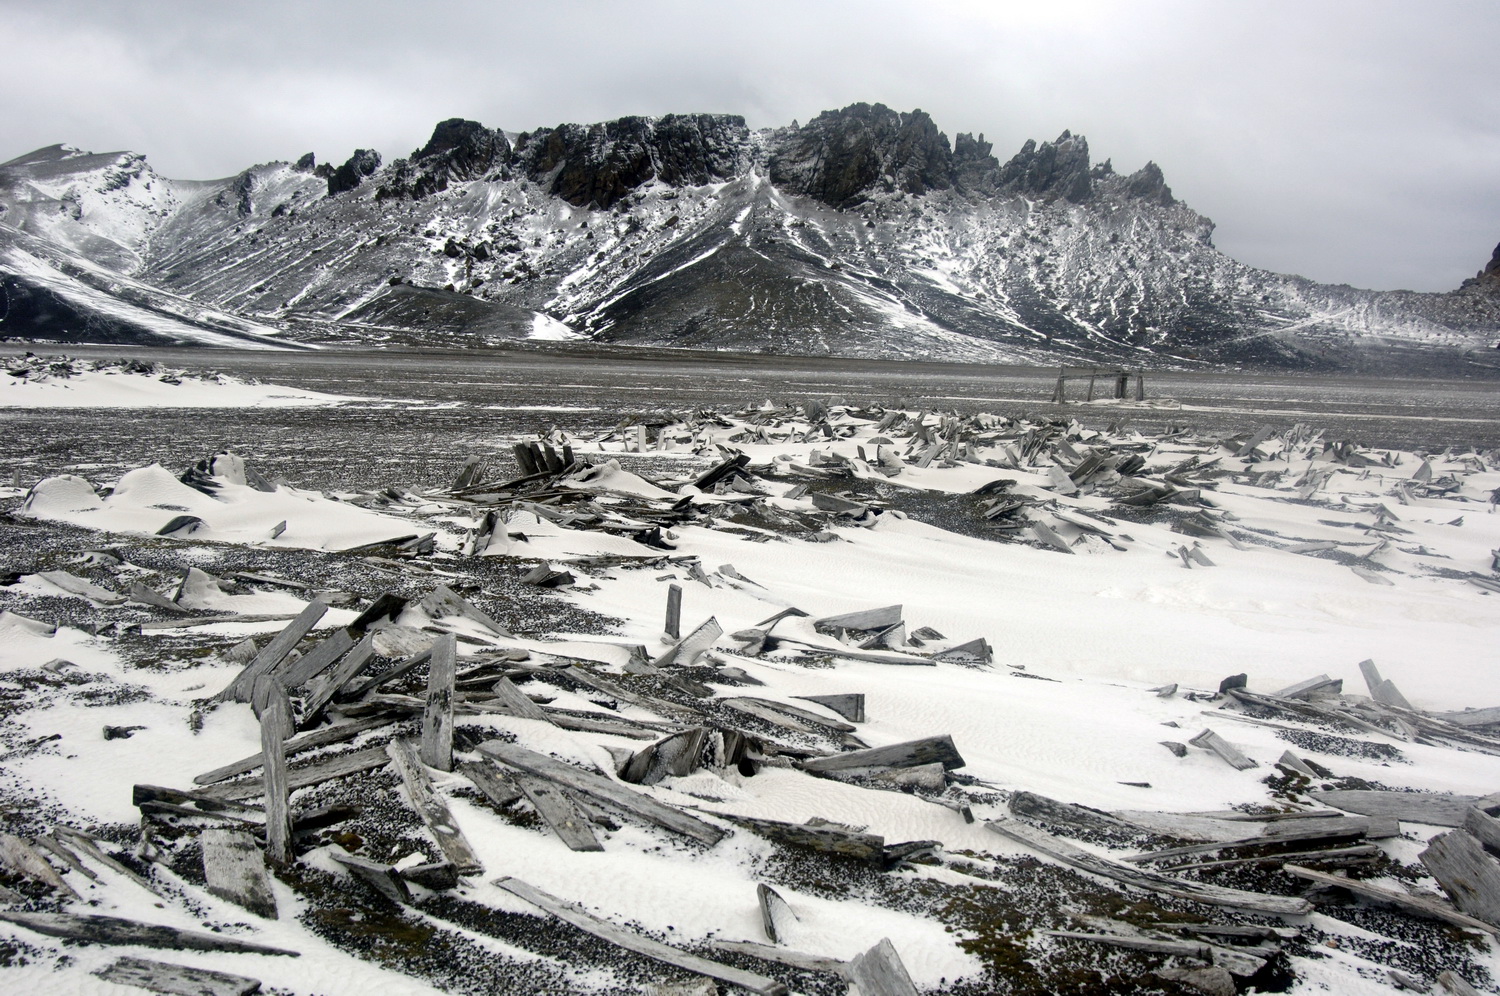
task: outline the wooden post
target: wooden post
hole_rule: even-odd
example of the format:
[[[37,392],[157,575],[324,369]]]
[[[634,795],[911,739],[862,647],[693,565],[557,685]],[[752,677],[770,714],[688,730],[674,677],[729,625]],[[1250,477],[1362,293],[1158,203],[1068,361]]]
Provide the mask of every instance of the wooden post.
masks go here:
[[[452,771],[453,707],[453,690],[456,665],[456,635],[449,633],[440,638],[433,647],[429,668],[429,677],[426,706],[424,710],[420,752],[421,761],[430,767],[444,771]]]
[[[1060,367],[1059,372],[1051,402],[1061,404],[1065,403],[1065,387],[1066,375],[1065,368]]]
[[[291,846],[292,823],[288,800],[289,793],[287,767],[284,742],[293,729],[290,703],[285,690],[274,676],[260,675],[251,692],[253,705],[260,720],[260,724],[266,818],[266,851],[268,860],[277,865],[290,864],[293,858]]]
[[[680,640],[680,619],[682,596],[682,588],[676,584],[670,584],[668,592],[665,631],[667,636],[674,640]]]
[[[1089,379],[1086,401],[1092,401],[1094,397],[1096,374],[1091,372]]]
[[[1144,380],[1142,372],[1137,372],[1135,376],[1136,386],[1136,401],[1143,401],[1145,397],[1144,392]]]

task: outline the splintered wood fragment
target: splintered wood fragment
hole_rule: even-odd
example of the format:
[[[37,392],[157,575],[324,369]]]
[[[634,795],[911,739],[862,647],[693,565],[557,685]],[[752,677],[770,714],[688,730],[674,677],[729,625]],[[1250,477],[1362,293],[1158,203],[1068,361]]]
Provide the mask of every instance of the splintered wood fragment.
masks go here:
[[[493,686],[496,700],[494,704],[502,706],[514,716],[543,722],[550,722],[549,715],[536,703],[527,696],[507,677],[501,677]]]
[[[665,624],[665,634],[673,640],[681,640],[680,625],[682,594],[682,587],[676,584],[670,584],[668,590]]]
[[[1318,692],[1336,693],[1342,690],[1342,679],[1331,679],[1327,674],[1320,674],[1272,693],[1274,698],[1304,698]]]
[[[287,790],[291,791],[383,766],[390,762],[382,747],[370,747],[318,761],[287,772]],[[226,782],[206,787],[203,792],[219,799],[232,800],[252,799],[264,792],[263,778],[257,777],[234,782]]]
[[[865,723],[865,693],[849,693],[845,694],[794,697],[822,705],[853,723]]]
[[[1392,817],[1402,821],[1449,827],[1463,826],[1470,807],[1477,801],[1477,797],[1444,793],[1367,790],[1334,790],[1330,791],[1314,791],[1308,794],[1317,801],[1334,808],[1363,815]]]
[[[1075,552],[1065,540],[1048,525],[1040,521],[1035,521],[1030,524],[1031,531],[1036,538],[1046,545],[1065,553],[1074,554]]]
[[[1396,907],[1416,915],[1449,923],[1457,926],[1493,934],[1498,933],[1495,926],[1465,914],[1438,900],[1415,896],[1360,880],[1326,873],[1294,864],[1283,864],[1283,871],[1319,885],[1341,888],[1361,897]]]
[[[654,667],[679,666],[690,666],[724,634],[722,628],[715,617],[711,617],[690,634],[668,650],[652,663]]]
[[[335,861],[369,884],[389,900],[399,905],[411,903],[412,898],[406,882],[393,866],[337,850],[330,850],[329,854]]]
[[[44,935],[95,943],[133,945],[165,949],[217,951],[274,955],[299,956],[297,952],[239,940],[218,934],[186,930],[111,916],[61,913],[35,913],[0,910],[0,921],[6,921]]]
[[[260,992],[262,983],[256,979],[222,972],[131,957],[125,957],[92,974],[103,980],[119,985],[131,986],[170,996],[248,996]]]
[[[777,919],[790,917],[793,921],[797,918],[782,896],[769,886],[759,882],[757,886],[757,900],[764,932],[772,943],[780,943],[780,932],[777,926]]]
[[[1246,770],[1257,766],[1257,762],[1247,757],[1212,730],[1207,728],[1187,742],[1191,745],[1210,750],[1237,770]]]
[[[709,939],[706,943],[711,947],[726,952],[745,955],[807,971],[843,976],[847,971],[848,963],[835,959],[754,942]]]
[[[993,664],[993,650],[983,637],[932,654],[932,661],[948,661],[962,663]]]
[[[883,938],[878,944],[849,961],[847,976],[862,996],[917,996],[917,991],[906,969],[889,938]]]
[[[426,824],[445,855],[461,874],[476,874],[482,872],[483,867],[472,846],[463,835],[446,804],[438,794],[415,752],[406,740],[396,739],[387,744],[386,751],[401,775],[413,807]]]
[[[880,767],[911,767],[940,762],[947,771],[966,766],[966,762],[958,752],[950,735],[942,735],[880,747],[846,752],[826,757],[809,759],[800,763],[802,769],[811,772],[822,772],[853,768]]]
[[[780,728],[797,732],[819,731],[828,732],[828,728],[825,724],[808,722],[779,709],[761,699],[747,697],[731,697],[720,700],[727,708],[755,717]],[[845,726],[848,731],[854,728]]]
[[[1500,865],[1473,836],[1462,830],[1456,830],[1434,837],[1419,858],[1459,910],[1495,925],[1500,925]]]
[[[730,706],[752,703],[793,718],[813,728],[837,732],[853,732],[856,728],[848,723],[826,717],[805,709],[785,703],[748,696],[736,696],[719,700]]]
[[[1036,825],[1048,824],[1070,826],[1089,835],[1101,832],[1143,832],[1141,827],[1107,813],[1070,803],[1061,802],[1042,795],[1025,791],[1016,791],[1008,801],[1008,809],[1012,815]]]
[[[275,668],[271,673],[277,674],[284,688],[290,691],[299,687],[319,675],[354,646],[354,640],[346,629],[338,629],[290,666]]]
[[[27,842],[12,834],[0,832],[0,864],[17,874],[41,883],[62,894],[77,899],[81,898],[78,893],[67,884],[51,864]]]
[[[838,630],[865,630],[886,629],[902,621],[902,604],[888,606],[819,618],[813,621],[814,628],[822,633]]]
[[[260,719],[260,730],[263,761],[263,778],[266,818],[266,857],[272,864],[289,865],[293,859],[291,843],[291,821],[285,741],[293,729],[290,704],[285,691],[273,676],[264,674],[257,678],[252,692]]]
[[[1322,777],[1312,768],[1308,762],[1298,756],[1290,750],[1286,750],[1276,762],[1278,766],[1303,775],[1311,779]]]
[[[215,697],[216,701],[248,702],[255,680],[277,667],[322,617],[327,612],[327,605],[315,599],[310,603],[279,633],[267,645],[252,662],[248,665]]]
[[[1179,879],[1120,864],[1084,850],[1071,843],[1037,828],[1012,820],[986,822],[987,829],[1021,843],[1068,865],[1135,887],[1208,904],[1278,914],[1300,915],[1312,911],[1312,904],[1299,897],[1273,896]]]
[[[450,633],[443,636],[434,644],[430,661],[428,686],[421,733],[420,758],[427,766],[443,771],[452,771],[453,703],[453,687],[456,664],[456,636]]]
[[[650,785],[658,782],[668,775],[683,777],[702,767],[703,748],[709,731],[702,726],[668,735],[634,754],[619,769],[620,780],[634,784]]]
[[[504,808],[522,798],[524,794],[511,776],[488,763],[465,761],[458,765],[457,772],[470,780],[491,803],[500,808]]]
[[[1444,970],[1437,977],[1437,982],[1442,991],[1453,996],[1484,996],[1481,992],[1456,973]]]
[[[202,862],[207,890],[212,894],[240,906],[254,914],[269,919],[277,919],[278,911],[261,852],[250,833],[241,830],[206,829],[199,836],[202,852]]]
[[[494,884],[571,925],[616,946],[696,974],[702,975],[743,988],[761,996],[785,996],[788,991],[785,985],[771,978],[711,961],[625,929],[587,912],[576,904],[562,900],[515,878],[508,877],[495,880]]]
[[[174,614],[186,614],[192,611],[177,603],[140,582],[136,581],[132,583],[127,601],[143,604],[162,609]]]
[[[390,719],[379,717],[372,717],[318,729],[286,741],[284,745],[284,754],[289,757],[295,754],[350,740],[369,730],[390,725]],[[211,785],[242,774],[246,774],[261,767],[265,755],[258,753],[251,756],[194,777],[194,783],[200,785]]]
[[[885,863],[885,841],[883,836],[812,823],[802,824],[725,814],[717,814],[771,839],[821,852],[855,858],[878,864]]]
[[[710,846],[724,838],[724,831],[604,776],[578,768],[549,756],[530,751],[518,745],[492,740],[479,745],[478,750],[502,763],[525,773],[552,780],[589,798]]]
[[[542,818],[558,837],[573,851],[603,851],[604,847],[595,836],[586,819],[564,789],[549,780],[525,774],[517,774],[514,781]]]

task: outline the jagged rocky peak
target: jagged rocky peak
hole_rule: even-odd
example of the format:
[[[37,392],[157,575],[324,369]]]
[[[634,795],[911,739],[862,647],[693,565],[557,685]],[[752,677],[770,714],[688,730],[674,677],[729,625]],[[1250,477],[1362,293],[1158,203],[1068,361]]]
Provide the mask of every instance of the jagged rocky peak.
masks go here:
[[[999,169],[998,184],[1004,191],[1051,200],[1063,198],[1075,203],[1081,203],[1089,199],[1094,189],[1094,178],[1091,172],[1087,140],[1082,136],[1074,136],[1065,129],[1055,142],[1044,142],[1039,145],[1028,138],[1020,151]]]
[[[357,188],[365,179],[373,175],[380,168],[381,156],[377,150],[357,149],[348,160],[328,177],[328,195],[332,196]]]
[[[654,180],[673,186],[699,185],[730,180],[747,166],[749,133],[742,115],[674,114],[656,118],[634,116],[592,125],[565,124],[520,135],[516,140],[515,159],[530,177],[553,194],[576,206],[595,205],[606,210],[636,188]]]
[[[313,152],[307,152],[298,159],[293,167],[296,171],[310,174],[315,172],[317,167],[316,157]]]
[[[799,128],[795,126],[777,132],[768,165],[771,182],[789,192],[812,197],[839,210],[867,201],[872,193],[902,191],[916,195],[953,186],[954,155],[946,136],[938,130],[930,116],[920,110],[902,114],[881,104],[858,103],[836,111],[826,111]],[[966,154],[973,157],[982,139],[965,145]]]
[[[1477,273],[1475,277],[1464,281],[1460,288],[1466,290],[1478,290],[1493,294],[1500,295],[1500,245],[1497,245],[1490,260],[1482,270]]]
[[[1131,196],[1166,207],[1172,206],[1176,202],[1159,166],[1152,161],[1148,161],[1144,167],[1125,178],[1125,189]]]

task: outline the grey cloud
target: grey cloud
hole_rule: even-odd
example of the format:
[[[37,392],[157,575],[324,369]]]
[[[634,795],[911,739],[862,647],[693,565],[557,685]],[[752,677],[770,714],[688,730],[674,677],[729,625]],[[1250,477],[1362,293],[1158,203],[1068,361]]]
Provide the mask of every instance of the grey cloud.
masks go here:
[[[98,150],[125,148],[146,152],[160,171],[182,177],[225,176],[255,162],[316,151],[320,159],[341,161],[358,145],[398,157],[423,143],[436,120],[459,114],[513,130],[620,116],[701,110],[743,113],[754,126],[779,125],[860,99],[928,111],[945,132],[983,131],[1003,159],[1028,138],[1050,139],[1065,128],[1088,136],[1093,154],[1127,171],[1156,160],[1179,196],[1216,221],[1220,248],[1256,266],[1367,287],[1450,288],[1482,266],[1500,235],[1500,92],[1493,85],[1491,41],[1500,26],[1500,6],[1484,3],[1158,3],[800,2],[469,3],[450,0],[235,4],[91,0],[0,0],[0,27],[9,40],[0,68],[0,160],[58,140]]]

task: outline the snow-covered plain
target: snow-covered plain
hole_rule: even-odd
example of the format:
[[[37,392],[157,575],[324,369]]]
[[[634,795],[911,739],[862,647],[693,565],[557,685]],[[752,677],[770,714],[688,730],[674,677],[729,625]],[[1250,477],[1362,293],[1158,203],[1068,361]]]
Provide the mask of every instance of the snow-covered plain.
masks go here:
[[[863,692],[867,715],[856,736],[874,746],[951,733],[971,775],[1003,794],[1024,790],[1103,810],[1190,812],[1286,803],[1265,782],[1289,742],[1276,727],[1247,723],[1215,693],[1222,678],[1243,671],[1251,691],[1270,692],[1322,672],[1362,689],[1358,662],[1371,657],[1419,711],[1500,706],[1500,597],[1487,585],[1500,539],[1495,454],[1354,451],[1303,429],[1259,440],[1101,433],[1091,425],[1058,426],[1049,446],[1021,456],[1029,426],[985,415],[964,421],[969,444],[933,451],[910,430],[943,440],[943,419],[833,408],[824,431],[798,413],[771,409],[666,426],[644,452],[633,432],[549,439],[596,466],[561,479],[559,488],[588,492],[604,521],[689,499],[701,514],[668,530],[665,551],[573,520],[542,503],[505,502],[498,530],[467,558],[484,509],[452,494],[397,495],[377,512],[353,495],[319,495],[225,481],[209,496],[153,466],[110,482],[55,478],[32,487],[18,517],[102,531],[99,542],[140,543],[184,511],[205,520],[201,532],[161,540],[212,570],[215,544],[336,550],[404,534],[437,532],[436,578],[454,584],[476,560],[524,571],[539,561],[575,571],[579,582],[556,595],[615,623],[608,634],[534,633],[503,636],[463,623],[460,668],[495,650],[529,651],[531,665],[591,658],[618,675],[623,643],[665,653],[662,612],[669,583],[683,587],[683,633],[711,617],[733,635],[793,606],[810,615],[780,620],[770,632],[785,643],[757,657],[724,635],[705,659],[744,670],[761,688],[711,680],[716,696],[751,694],[825,712],[799,697]],[[0,618],[0,686],[24,696],[24,675],[55,659],[144,692],[116,705],[60,695],[8,716],[5,793],[34,798],[84,829],[134,824],[131,783],[189,787],[193,775],[258,751],[260,734],[248,705],[224,705],[191,729],[192,703],[226,685],[239,665],[167,649],[170,667],[141,667],[110,638],[66,625],[49,634],[13,613]],[[711,849],[689,849],[634,823],[601,832],[603,853],[574,853],[547,832],[500,817],[466,795],[449,802],[486,868],[460,890],[466,901],[514,913],[535,912],[491,881],[509,875],[686,947],[710,939],[763,941],[754,899],[774,845],[742,828]],[[1002,802],[950,788],[945,801],[969,803],[977,822],[923,797],[818,779],[788,767],[767,767],[754,777],[708,768],[643,790],[666,802],[713,814],[800,822],[819,817],[896,840],[938,840],[945,852],[1003,858],[1028,852],[984,828],[1008,812]],[[284,992],[429,992],[427,984],[352,958],[302,927],[307,899],[278,882],[281,919],[242,927],[245,913],[157,870],[170,887],[165,904],[123,879],[68,877],[98,911],[195,928],[207,924],[304,954],[301,958],[171,953],[168,959],[250,975]],[[889,936],[920,991],[984,984],[986,964],[933,914],[778,884],[795,914],[784,947],[845,960]],[[1347,778],[1398,788],[1481,795],[1500,789],[1500,756],[1390,735],[1360,734],[1388,749],[1368,757],[1296,748]],[[0,933],[44,952],[0,972],[15,991],[126,993],[87,974],[111,959],[98,949],[75,948],[61,961],[38,936],[1,924]],[[466,719],[508,733],[532,750],[614,772],[613,750],[639,750],[640,742],[508,715]],[[927,626],[943,635],[864,660],[809,619],[899,603],[908,633]],[[1364,947],[1330,958],[1293,957],[1293,992],[1386,993],[1393,987]],[[1146,462],[1131,478],[1174,491],[1149,509],[1120,504],[1133,487],[1111,471],[1076,486],[1064,470],[1065,453],[1139,453]],[[975,490],[1005,477],[1013,483],[992,493],[1021,501],[1025,542],[1000,541]],[[1175,757],[1159,741],[1186,739],[1209,726],[1259,764],[1240,772],[1203,749]],[[730,451],[746,454],[753,483],[712,493],[684,482]],[[306,594],[264,592],[253,605],[210,590],[199,609],[290,616]],[[605,717],[653,718],[637,705],[608,710],[587,696],[548,687],[554,704]],[[991,663],[909,666],[979,637],[994,648]],[[279,631],[279,619],[192,630],[216,646]],[[1372,938],[1333,909],[1286,921],[1330,936]],[[841,493],[856,506],[815,530],[768,525],[819,516],[814,496]],[[889,874],[945,886],[979,882],[945,864],[908,866]],[[1385,852],[1408,866],[1436,828],[1407,824]],[[0,598],[60,594],[38,573],[25,573]],[[1500,977],[1496,945],[1488,938],[1467,954],[1471,966]],[[113,577],[121,591],[148,574],[127,561]],[[101,725],[144,726],[129,739],[101,740]],[[630,558],[696,558],[701,576],[679,559],[631,569]],[[400,625],[453,627],[407,608]],[[615,984],[583,973],[570,978],[577,992]],[[302,859],[331,871],[326,844]],[[754,523],[734,518],[748,502],[765,511]],[[322,625],[347,625],[353,613],[335,610]],[[96,598],[85,607],[104,616],[119,610]],[[1174,682],[1182,693],[1162,698],[1150,690]],[[465,781],[436,773],[447,794]],[[53,748],[20,747],[59,733]],[[924,500],[948,511],[924,516]]]
[[[9,376],[0,377],[0,408],[37,408],[192,409],[325,406],[358,399],[291,387],[251,382],[226,374],[196,375],[121,362],[50,361],[33,357],[8,364]]]

